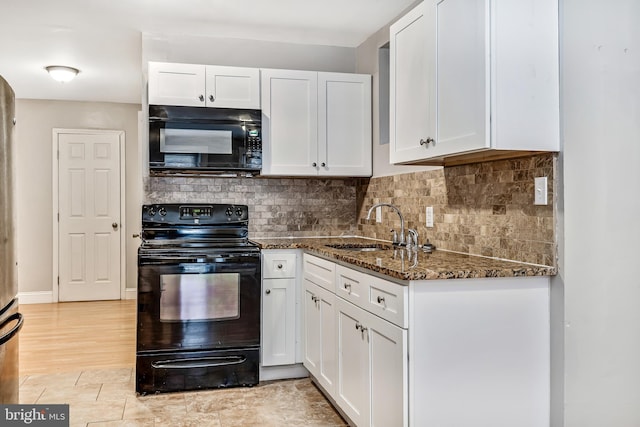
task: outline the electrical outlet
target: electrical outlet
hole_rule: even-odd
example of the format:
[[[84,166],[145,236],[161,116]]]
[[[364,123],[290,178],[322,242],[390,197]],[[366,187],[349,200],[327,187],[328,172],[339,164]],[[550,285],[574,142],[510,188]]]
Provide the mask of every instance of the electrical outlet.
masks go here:
[[[547,177],[535,177],[534,180],[534,205],[548,205],[547,182]]]
[[[426,227],[428,227],[430,228],[434,226],[433,211],[433,207],[429,206],[425,208],[426,218]]]
[[[383,207],[379,206],[376,209],[376,221],[377,223],[381,223],[382,221],[382,208]]]

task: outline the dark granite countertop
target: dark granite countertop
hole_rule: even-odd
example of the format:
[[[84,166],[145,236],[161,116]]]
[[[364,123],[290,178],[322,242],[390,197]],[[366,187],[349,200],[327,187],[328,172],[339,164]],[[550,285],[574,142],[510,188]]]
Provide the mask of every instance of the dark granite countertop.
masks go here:
[[[394,250],[389,242],[375,240],[358,237],[315,237],[309,238],[250,239],[264,249],[303,249],[310,253],[329,259],[359,267],[387,276],[392,279],[408,280],[422,280],[497,277],[547,276],[556,275],[556,268],[552,267],[464,254],[442,250],[436,250],[431,253],[401,249]],[[367,252],[345,250],[326,245],[365,245],[378,244],[389,249]]]

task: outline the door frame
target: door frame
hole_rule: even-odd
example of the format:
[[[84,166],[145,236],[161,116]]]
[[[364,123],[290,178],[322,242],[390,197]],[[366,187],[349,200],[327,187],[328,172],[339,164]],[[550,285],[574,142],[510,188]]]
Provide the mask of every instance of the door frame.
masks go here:
[[[53,128],[52,133],[52,197],[53,213],[52,217],[53,229],[53,245],[52,252],[53,256],[52,293],[52,302],[59,303],[59,262],[60,258],[59,247],[59,149],[58,141],[60,134],[106,134],[117,135],[119,139],[120,192],[120,230],[121,234],[120,245],[120,300],[126,299],[126,243],[125,235],[126,225],[126,208],[125,203],[126,199],[125,190],[125,158],[124,154],[125,146],[125,132],[121,130],[79,129]]]

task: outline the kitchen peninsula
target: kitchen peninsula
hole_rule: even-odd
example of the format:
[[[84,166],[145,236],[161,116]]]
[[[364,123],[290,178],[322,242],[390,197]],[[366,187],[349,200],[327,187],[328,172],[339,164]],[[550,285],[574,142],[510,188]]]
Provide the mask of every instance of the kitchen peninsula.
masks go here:
[[[299,337],[292,333],[288,340],[301,341],[301,359],[314,380],[345,418],[355,426],[378,425],[410,426],[433,425],[475,425],[480,418],[486,426],[548,426],[550,377],[549,349],[549,278],[557,273],[555,267],[530,264],[440,250],[431,253],[392,246],[390,242],[360,237],[252,239],[262,247],[264,277],[279,277],[276,272],[287,270],[291,288],[283,292],[273,281],[263,280],[263,319],[295,319]],[[294,294],[297,308],[273,305],[288,292]],[[277,322],[269,321],[275,336],[282,342],[285,334],[277,334]],[[273,337],[263,336],[263,346],[267,345]]]

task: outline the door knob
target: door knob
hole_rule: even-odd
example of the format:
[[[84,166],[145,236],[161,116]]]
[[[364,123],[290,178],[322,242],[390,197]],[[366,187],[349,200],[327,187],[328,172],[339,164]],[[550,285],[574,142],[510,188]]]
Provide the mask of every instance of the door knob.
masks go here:
[[[209,94],[209,100],[210,102],[214,102],[215,101],[215,97],[211,94],[210,96]]]
[[[119,223],[116,222],[112,223],[112,226],[113,230],[117,230],[118,228],[118,224]]]
[[[270,288],[269,290],[268,288],[265,292],[267,293],[265,294],[270,294],[271,292]]]
[[[198,99],[202,102],[204,102],[204,98],[205,99],[203,95],[199,95]]]

